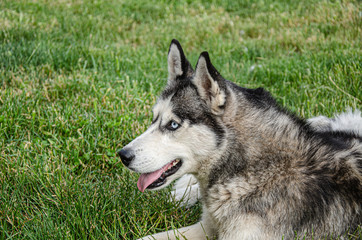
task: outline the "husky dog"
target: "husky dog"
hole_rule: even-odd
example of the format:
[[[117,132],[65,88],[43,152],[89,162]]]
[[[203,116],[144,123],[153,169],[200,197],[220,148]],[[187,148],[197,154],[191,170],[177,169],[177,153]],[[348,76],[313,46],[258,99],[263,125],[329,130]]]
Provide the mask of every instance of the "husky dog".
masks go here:
[[[244,88],[224,79],[212,64],[207,52],[201,53],[194,71],[177,40],[172,40],[168,55],[168,82],[153,109],[153,122],[146,131],[126,146],[118,153],[126,167],[141,174],[137,183],[138,188],[142,192],[148,189],[158,190],[167,186],[173,181],[186,174],[192,174],[197,180],[190,185],[196,185],[196,193],[200,190],[203,209],[202,220],[195,225],[142,238],[145,239],[292,239],[296,237],[303,237],[315,239],[340,236],[356,229],[362,222],[362,119],[359,112],[345,114],[340,118],[346,118],[345,122],[351,121],[355,126],[339,127],[333,123],[343,120],[319,117],[305,121],[295,116],[279,106],[269,93],[262,88],[254,89]]]

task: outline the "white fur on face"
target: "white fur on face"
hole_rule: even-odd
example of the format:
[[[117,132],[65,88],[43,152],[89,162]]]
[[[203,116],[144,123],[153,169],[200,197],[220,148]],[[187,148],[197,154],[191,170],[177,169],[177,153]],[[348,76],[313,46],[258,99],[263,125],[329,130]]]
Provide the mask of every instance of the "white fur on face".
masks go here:
[[[156,120],[144,133],[128,144],[125,148],[132,150],[135,155],[134,159],[128,167],[133,170],[140,173],[149,173],[161,169],[162,167],[176,159],[182,159],[182,166],[176,173],[168,177],[168,183],[186,173],[192,173],[198,170],[199,162],[212,154],[217,145],[215,136],[211,129],[203,125],[190,125],[187,119],[182,122],[176,115],[172,113],[172,102],[168,99],[159,101],[154,108],[154,115]],[[172,119],[181,125],[176,131],[171,131],[164,128]],[[161,187],[167,186],[167,183]]]

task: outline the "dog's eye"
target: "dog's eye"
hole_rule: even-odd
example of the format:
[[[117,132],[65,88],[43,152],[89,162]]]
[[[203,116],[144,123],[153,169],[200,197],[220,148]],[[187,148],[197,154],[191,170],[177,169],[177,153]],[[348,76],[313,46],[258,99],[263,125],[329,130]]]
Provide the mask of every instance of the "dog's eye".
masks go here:
[[[180,127],[180,126],[181,125],[176,122],[172,120],[167,124],[166,128],[169,130],[174,131]]]

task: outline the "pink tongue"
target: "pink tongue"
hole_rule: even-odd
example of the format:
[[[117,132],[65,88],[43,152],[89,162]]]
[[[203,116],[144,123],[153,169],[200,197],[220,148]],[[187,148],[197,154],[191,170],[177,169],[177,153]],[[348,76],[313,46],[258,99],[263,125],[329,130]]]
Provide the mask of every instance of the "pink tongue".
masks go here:
[[[162,174],[162,173],[166,171],[171,164],[172,166],[172,162],[159,169],[151,173],[145,173],[141,174],[138,180],[137,185],[138,189],[142,192],[151,184],[159,178]]]

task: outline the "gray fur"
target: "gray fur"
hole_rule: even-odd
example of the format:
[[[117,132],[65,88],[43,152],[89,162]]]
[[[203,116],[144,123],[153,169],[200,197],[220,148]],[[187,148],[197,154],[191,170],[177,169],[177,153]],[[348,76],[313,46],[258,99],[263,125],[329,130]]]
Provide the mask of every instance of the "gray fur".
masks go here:
[[[205,239],[205,235],[219,239],[288,239],[292,239],[296,236],[316,239],[344,235],[349,230],[355,230],[362,221],[362,142],[361,129],[347,126],[350,118],[355,123],[361,124],[361,118],[357,116],[359,112],[334,119],[322,118],[304,121],[279,106],[269,93],[262,89],[249,89],[240,87],[222,77],[212,64],[206,51],[201,54],[195,71],[190,67],[179,43],[174,40],[170,47],[172,66],[168,84],[157,103],[154,111],[155,117],[154,122],[146,132],[124,148],[123,153],[134,154],[133,162],[127,164],[132,170],[143,173],[147,172],[146,166],[152,166],[152,172],[177,159],[181,159],[182,165],[175,174],[167,177],[165,184],[153,189],[161,189],[177,178],[188,173],[193,174],[199,184],[203,207],[203,218],[200,224],[143,238],[144,239],[174,239],[183,235],[189,239]],[[160,138],[161,147],[156,147],[146,142],[153,140],[153,136]],[[171,131],[168,124],[174,120],[181,126]],[[184,74],[176,78],[174,73]],[[177,48],[172,47],[177,42]]]

